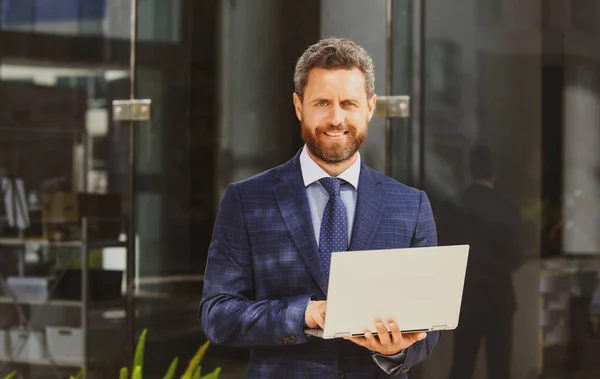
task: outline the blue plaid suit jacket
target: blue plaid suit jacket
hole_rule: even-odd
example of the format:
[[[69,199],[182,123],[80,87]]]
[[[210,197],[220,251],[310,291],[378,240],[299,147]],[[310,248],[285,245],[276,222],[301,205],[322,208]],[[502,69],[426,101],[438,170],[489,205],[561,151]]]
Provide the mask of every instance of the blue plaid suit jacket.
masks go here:
[[[199,309],[201,326],[208,339],[214,343],[251,349],[247,373],[248,378],[388,378],[406,378],[410,367],[425,359],[433,349],[439,337],[439,332],[430,332],[427,338],[407,349],[405,363],[389,375],[381,370],[372,358],[371,352],[346,340],[325,340],[307,337],[303,334],[305,310],[310,300],[325,300],[327,291],[326,279],[322,273],[304,184],[302,178],[298,153],[293,159],[286,163],[249,179],[228,186],[221,204],[208,254],[203,294]],[[429,201],[424,192],[405,186],[363,164],[359,180],[357,206],[349,250],[358,250],[431,246],[436,244],[436,229]],[[402,295],[408,288],[398,288],[398,300]]]

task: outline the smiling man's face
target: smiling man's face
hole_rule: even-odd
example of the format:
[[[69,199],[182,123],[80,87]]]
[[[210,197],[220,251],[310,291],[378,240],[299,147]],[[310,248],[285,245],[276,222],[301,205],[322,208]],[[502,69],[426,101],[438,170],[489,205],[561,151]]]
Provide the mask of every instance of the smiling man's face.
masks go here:
[[[365,79],[363,73],[358,69],[330,69],[314,68],[309,73],[302,100],[294,93],[294,103],[297,115],[301,123],[301,131],[303,140],[312,156],[328,164],[336,164],[344,162],[354,157],[366,138],[368,127],[368,123],[374,111],[375,95],[368,99],[365,87]]]

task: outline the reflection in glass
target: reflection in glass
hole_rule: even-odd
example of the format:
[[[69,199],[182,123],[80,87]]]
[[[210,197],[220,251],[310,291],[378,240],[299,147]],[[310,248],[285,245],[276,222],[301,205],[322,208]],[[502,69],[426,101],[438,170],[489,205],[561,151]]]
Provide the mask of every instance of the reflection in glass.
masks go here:
[[[597,236],[599,210],[597,133],[599,57],[595,49],[599,37],[590,21],[597,7],[586,1],[578,2],[565,0],[533,2],[522,7],[514,7],[507,1],[483,1],[448,4],[440,1],[428,2],[425,21],[426,35],[426,70],[425,117],[425,188],[430,194],[437,223],[440,244],[470,243],[472,247],[459,329],[442,341],[422,370],[426,378],[531,378],[536,377],[593,378],[600,375],[600,364],[593,358],[599,354],[598,325],[600,302],[600,253]],[[494,180],[473,174],[473,157],[469,153],[483,147],[493,156]],[[497,198],[487,204],[483,202],[485,190]],[[478,166],[488,161],[485,155],[476,154]],[[507,264],[518,254],[518,264]],[[509,349],[499,349],[508,342]]]
[[[0,64],[0,206],[0,378],[14,370],[26,378],[69,377],[84,367],[91,376],[110,377],[123,365],[127,346],[125,295],[126,291],[124,276],[126,257],[124,225],[125,199],[112,179],[110,137],[116,127],[109,121],[111,98],[123,96],[118,84],[130,78],[118,53],[112,56],[113,64],[104,64],[102,49],[112,47],[109,43],[101,45],[86,36],[95,33],[93,23],[75,25],[67,20],[73,2],[66,1],[63,7],[48,7],[52,2],[20,2],[2,1],[2,28],[0,37],[3,55]],[[72,49],[79,44],[87,46],[84,50]],[[71,54],[79,50],[77,60]]]
[[[130,0],[62,0],[58,1],[36,0],[0,0],[0,27],[5,30],[57,35],[86,36],[102,36],[106,38],[129,39],[130,29]],[[162,1],[158,0],[139,1],[139,17],[148,21],[140,24],[138,35],[139,40],[176,43],[180,40],[181,10],[181,0]]]

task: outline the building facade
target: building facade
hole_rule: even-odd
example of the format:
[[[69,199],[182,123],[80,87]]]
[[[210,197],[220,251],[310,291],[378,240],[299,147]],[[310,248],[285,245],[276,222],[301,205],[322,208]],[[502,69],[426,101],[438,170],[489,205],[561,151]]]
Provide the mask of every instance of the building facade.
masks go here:
[[[480,319],[491,325],[509,320],[509,358],[505,360],[512,378],[600,378],[600,285],[600,54],[599,3],[592,0],[517,1],[513,0],[205,0],[0,0],[0,176],[2,183],[0,217],[0,378],[16,369],[24,378],[65,378],[85,367],[89,377],[115,378],[122,366],[130,366],[137,336],[147,328],[145,373],[161,378],[174,356],[186,363],[205,340],[196,317],[206,257],[219,201],[226,186],[289,160],[303,144],[292,104],[294,63],[307,46],[326,36],[347,37],[366,47],[375,61],[379,116],[373,119],[361,155],[367,164],[408,185],[426,190],[431,199],[441,244],[469,242],[476,217],[500,218],[485,212],[496,205],[479,204],[477,212],[464,210],[465,190],[486,180],[472,176],[474,146],[484,147],[493,156],[493,191],[516,210],[518,223],[508,225],[518,240],[519,259],[508,275],[511,303]],[[463,354],[475,349],[473,378],[486,378],[486,369],[495,356],[486,343],[490,331],[483,327],[470,346],[457,344],[454,332],[446,332],[429,360],[411,370],[411,378],[448,378]],[[221,365],[223,378],[242,378],[248,352],[212,345],[203,365],[207,371]],[[492,244],[491,264],[502,266],[517,247],[477,240],[474,244]],[[408,98],[408,114],[386,117],[386,103]],[[18,278],[42,278],[37,293],[19,293]],[[118,101],[130,99],[151,100],[132,110]],[[469,266],[474,273],[485,269]]]

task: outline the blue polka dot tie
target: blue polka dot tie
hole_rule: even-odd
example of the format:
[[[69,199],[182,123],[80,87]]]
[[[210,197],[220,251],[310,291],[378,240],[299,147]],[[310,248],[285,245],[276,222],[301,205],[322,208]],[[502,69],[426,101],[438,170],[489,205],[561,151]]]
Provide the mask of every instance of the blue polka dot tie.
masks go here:
[[[340,196],[341,179],[328,177],[319,180],[329,194],[329,199],[326,205],[323,216],[320,230],[319,249],[323,272],[327,278],[329,277],[330,263],[332,252],[346,251],[348,247],[347,218],[346,210],[343,202]]]

